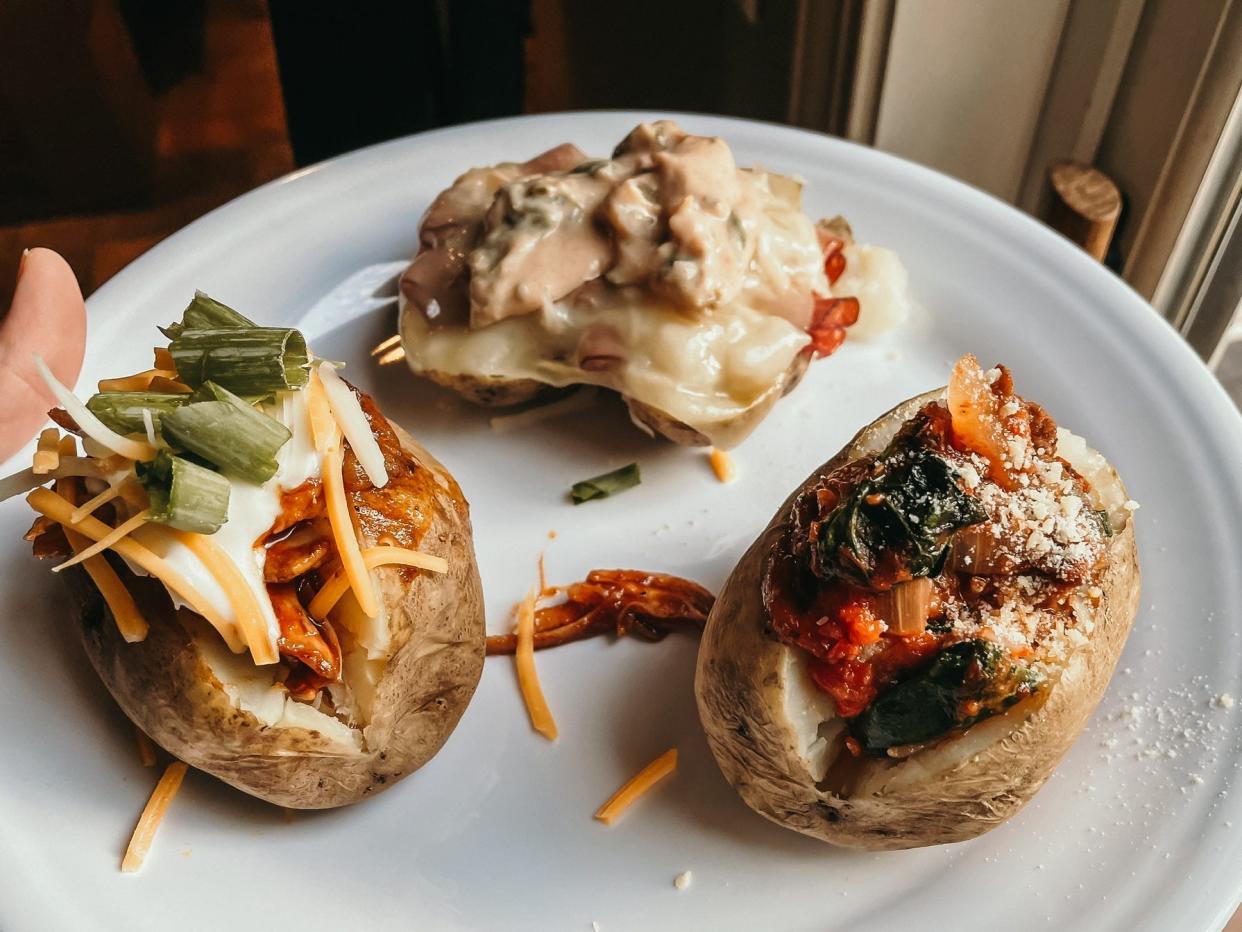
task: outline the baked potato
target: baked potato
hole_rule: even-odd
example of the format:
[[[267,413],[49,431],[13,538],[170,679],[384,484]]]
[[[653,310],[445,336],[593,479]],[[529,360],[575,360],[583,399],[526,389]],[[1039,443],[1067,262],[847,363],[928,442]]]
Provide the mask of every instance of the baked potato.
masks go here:
[[[827,356],[841,345],[848,329],[877,332],[897,324],[906,312],[905,271],[891,251],[857,244],[841,218],[814,225],[801,209],[801,183],[761,169],[739,169],[723,140],[690,135],[668,120],[637,126],[607,159],[591,160],[573,145],[562,145],[523,163],[510,162],[466,172],[436,198],[420,224],[420,248],[400,280],[400,337],[405,360],[413,371],[484,405],[516,405],[569,386],[589,383],[619,392],[639,428],[680,444],[730,447],[739,443],[798,382],[813,356]]]
[[[912,398],[870,424],[794,491],[731,573],[707,622],[696,670],[696,699],[710,747],[724,775],[752,809],[781,825],[836,845],[872,849],[908,848],[970,839],[1007,820],[1037,792],[1076,738],[1104,693],[1136,613],[1140,586],[1131,503],[1119,476],[1100,454],[1055,424],[1041,408],[1014,395],[1009,373],[1001,367],[984,373],[971,356],[961,359],[947,388]]]
[[[156,351],[159,370],[108,386],[83,406],[59,386],[58,424],[83,438],[89,456],[76,456],[76,439],[66,436],[55,468],[31,481],[55,480],[55,489],[35,488],[28,500],[40,514],[31,533],[37,556],[73,556],[64,575],[75,595],[77,623],[88,657],[116,701],[137,726],[172,755],[254,796],[294,809],[343,806],[376,794],[422,766],[439,750],[459,720],[481,676],[485,641],[483,598],[473,548],[468,505],[450,473],[405,432],[382,416],[372,400],[297,347],[301,335],[257,327],[200,294],[174,333],[169,356]],[[285,384],[244,384],[257,370],[223,368],[203,380],[185,346],[203,341],[224,355],[264,339],[286,347],[273,371]],[[111,551],[91,553],[88,537],[104,541]],[[195,305],[212,319],[196,322]]]

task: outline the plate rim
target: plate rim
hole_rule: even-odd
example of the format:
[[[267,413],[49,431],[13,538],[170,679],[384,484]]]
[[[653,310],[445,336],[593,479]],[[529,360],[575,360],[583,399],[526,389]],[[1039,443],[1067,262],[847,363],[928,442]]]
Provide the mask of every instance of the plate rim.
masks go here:
[[[315,178],[320,183],[364,171],[369,162],[446,137],[521,125],[554,124],[586,117],[606,117],[633,122],[662,118],[711,121],[726,135],[731,127],[761,127],[770,132],[773,151],[785,148],[787,140],[813,141],[910,177],[910,185],[938,194],[958,212],[979,211],[999,218],[1003,215],[1017,238],[1057,256],[1058,268],[1107,292],[1107,304],[1129,327],[1130,344],[1141,348],[1148,359],[1162,362],[1167,387],[1179,389],[1218,443],[1242,454],[1242,414],[1206,365],[1163,316],[1130,285],[1052,229],[1002,199],[971,184],[899,156],[827,134],[774,122],[695,112],[609,109],[562,111],[478,121],[433,129],[368,146],[295,170],[237,196],[203,214],[165,238],[101,285],[87,300],[88,314],[106,314],[125,292],[138,288],[144,276],[160,275],[159,266],[179,251],[192,254],[195,241],[220,237],[220,227],[241,211],[261,212],[299,184]],[[1223,900],[1203,918],[1221,928],[1242,902],[1242,878],[1235,883],[1228,904]],[[0,842],[0,862],[20,867],[17,847]],[[1242,863],[1241,839],[1217,859]],[[1220,467],[1238,475],[1240,457]]]

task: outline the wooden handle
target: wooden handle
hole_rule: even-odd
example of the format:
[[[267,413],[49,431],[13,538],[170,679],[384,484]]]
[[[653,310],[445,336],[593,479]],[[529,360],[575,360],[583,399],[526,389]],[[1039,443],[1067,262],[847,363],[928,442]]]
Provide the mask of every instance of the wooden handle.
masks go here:
[[[1049,175],[1053,195],[1046,219],[1047,224],[1079,245],[1097,260],[1103,260],[1116,229],[1122,205],[1120,191],[1110,178],[1096,169],[1069,162],[1063,162],[1052,165]]]

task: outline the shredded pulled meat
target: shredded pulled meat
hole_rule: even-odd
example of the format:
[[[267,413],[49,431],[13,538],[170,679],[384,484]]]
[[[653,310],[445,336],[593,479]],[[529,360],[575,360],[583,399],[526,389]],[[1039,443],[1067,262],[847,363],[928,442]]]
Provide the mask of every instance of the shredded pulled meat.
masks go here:
[[[290,673],[284,684],[292,697],[310,699],[324,686],[339,681],[341,676],[341,649],[334,630],[329,622],[317,623],[309,617],[302,605],[295,584],[267,584],[267,590],[280,627],[280,635],[277,642],[281,655],[290,661]]]
[[[631,634],[651,642],[659,641],[676,629],[702,630],[714,602],[714,595],[696,583],[670,575],[631,570],[592,570],[584,581],[561,587],[551,587],[542,591],[541,598],[564,594],[564,602],[539,608],[536,613],[534,644],[536,650],[557,646],[611,632],[619,638]],[[488,655],[513,654],[516,649],[516,635],[488,636],[486,651]]]
[[[264,580],[269,583],[282,583],[291,582],[322,565],[336,553],[330,528],[321,517],[296,525],[291,532],[267,545],[264,569]]]

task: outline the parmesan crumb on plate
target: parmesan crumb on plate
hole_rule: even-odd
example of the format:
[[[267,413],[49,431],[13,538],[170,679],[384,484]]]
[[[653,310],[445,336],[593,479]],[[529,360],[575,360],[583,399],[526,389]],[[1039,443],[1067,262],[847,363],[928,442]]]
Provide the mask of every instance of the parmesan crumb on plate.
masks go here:
[[[687,889],[691,885],[692,879],[692,872],[688,870],[677,875],[674,879],[673,883],[676,889],[680,891]]]

